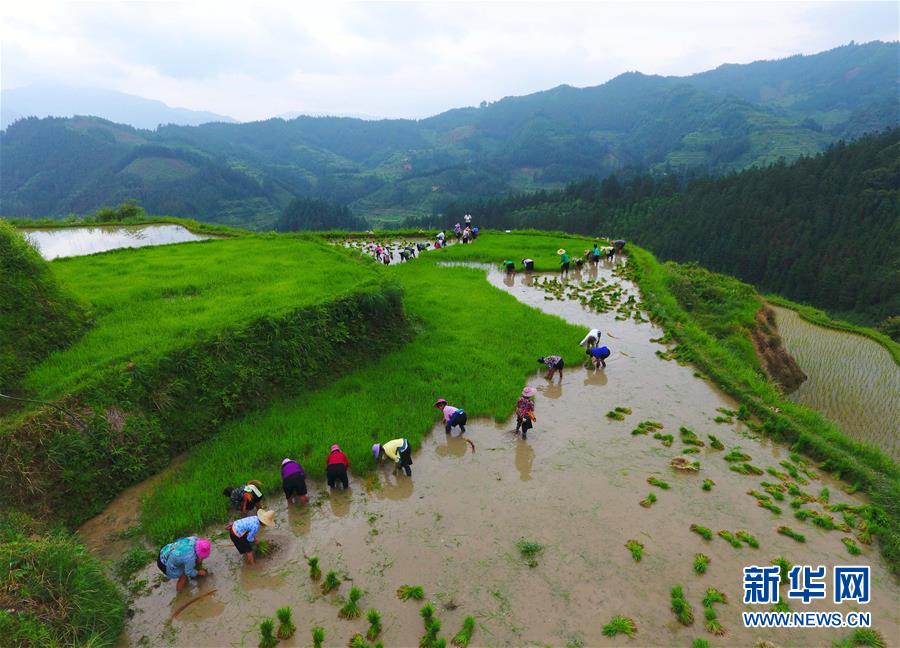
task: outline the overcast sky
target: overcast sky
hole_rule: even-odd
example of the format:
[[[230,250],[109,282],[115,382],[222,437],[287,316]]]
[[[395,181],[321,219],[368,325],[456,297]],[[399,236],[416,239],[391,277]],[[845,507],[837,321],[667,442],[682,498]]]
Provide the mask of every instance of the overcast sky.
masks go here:
[[[598,85],[625,71],[683,75],[733,63],[813,53],[853,41],[898,40],[899,2],[816,3],[812,2],[674,3],[316,3],[301,1],[288,3],[242,2],[46,3],[21,0],[0,3],[0,83],[4,89],[39,83],[65,83],[116,90],[160,100],[172,106],[212,111],[246,121],[291,112],[420,117],[456,107],[537,91],[565,83],[577,86]]]

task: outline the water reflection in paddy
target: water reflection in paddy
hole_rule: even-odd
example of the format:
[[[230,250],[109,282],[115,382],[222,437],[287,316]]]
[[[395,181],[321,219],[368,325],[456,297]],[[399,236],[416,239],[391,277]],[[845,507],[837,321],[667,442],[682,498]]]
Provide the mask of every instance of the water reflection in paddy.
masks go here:
[[[38,250],[45,259],[50,260],[57,258],[86,255],[122,248],[133,248],[204,240],[212,237],[194,233],[179,224],[153,224],[151,225],[125,226],[67,227],[47,229],[25,228],[20,230],[24,235]]]

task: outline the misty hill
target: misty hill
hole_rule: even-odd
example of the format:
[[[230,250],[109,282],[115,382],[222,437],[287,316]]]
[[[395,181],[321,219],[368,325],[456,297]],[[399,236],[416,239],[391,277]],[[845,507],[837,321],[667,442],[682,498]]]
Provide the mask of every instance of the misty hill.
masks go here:
[[[91,115],[139,128],[154,129],[161,124],[197,125],[210,122],[236,122],[233,118],[213,113],[169,106],[162,102],[124,93],[104,89],[70,86],[48,85],[34,85],[0,91],[0,128],[5,129],[16,120],[29,116],[42,117],[70,117],[78,115]]]
[[[820,152],[837,139],[898,125],[897,98],[900,87],[896,65],[900,43],[873,43],[843,47],[812,56],[723,67],[691,77],[665,77],[626,73],[600,86],[579,89],[567,86],[470,108],[455,109],[423,120],[366,120],[332,117],[299,117],[242,124],[212,123],[194,127],[168,125],[150,132],[91,118],[22,120],[0,135],[3,159],[0,213],[7,215],[56,216],[92,210],[130,198],[138,199],[149,211],[252,227],[270,228],[296,196],[339,203],[374,221],[443,212],[452,202],[562,186],[568,181],[591,174],[601,177],[635,167],[657,172],[696,170],[717,174]]]

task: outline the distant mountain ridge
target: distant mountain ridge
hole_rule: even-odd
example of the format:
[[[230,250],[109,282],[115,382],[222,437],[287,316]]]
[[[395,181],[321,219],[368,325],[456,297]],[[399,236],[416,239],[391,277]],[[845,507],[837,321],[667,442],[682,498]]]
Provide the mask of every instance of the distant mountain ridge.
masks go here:
[[[136,128],[153,129],[162,124],[197,125],[210,122],[237,122],[233,118],[215,113],[168,106],[163,102],[125,93],[102,89],[71,86],[49,85],[32,85],[0,91],[0,128],[5,129],[16,120],[29,116],[44,117],[72,117],[82,115],[97,116],[114,122],[126,124]]]
[[[587,174],[602,177],[626,168],[638,167],[662,173],[692,169],[720,173],[816,154],[836,140],[896,126],[900,121],[898,113],[900,43],[850,44],[816,55],[728,66],[687,77],[650,76],[635,72],[623,74],[600,86],[581,88],[566,86],[474,107],[454,109],[422,120],[365,120],[342,117],[302,117],[237,124],[217,122],[196,126],[167,125],[150,132],[94,118],[21,120],[0,135],[0,213],[11,216],[60,216],[136,198],[149,211],[258,228],[270,228],[296,196],[339,202],[376,224],[399,222],[403,217],[442,212],[453,201],[559,186]]]

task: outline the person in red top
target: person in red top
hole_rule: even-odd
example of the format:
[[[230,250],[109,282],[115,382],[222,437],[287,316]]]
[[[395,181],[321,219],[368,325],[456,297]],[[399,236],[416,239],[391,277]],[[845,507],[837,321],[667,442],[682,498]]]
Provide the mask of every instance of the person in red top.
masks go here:
[[[326,462],[326,473],[328,486],[333,488],[339,481],[345,490],[349,487],[348,470],[350,463],[347,457],[336,443],[332,446]]]

